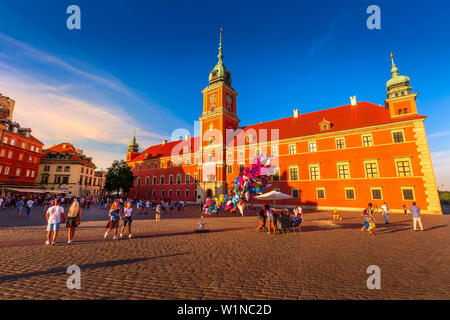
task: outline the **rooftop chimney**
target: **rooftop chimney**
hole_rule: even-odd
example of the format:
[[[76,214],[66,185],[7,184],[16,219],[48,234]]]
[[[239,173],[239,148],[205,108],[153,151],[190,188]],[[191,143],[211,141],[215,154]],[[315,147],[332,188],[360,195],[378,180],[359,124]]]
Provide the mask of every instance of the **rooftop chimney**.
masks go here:
[[[185,134],[184,139],[185,140],[187,140],[185,141],[189,140],[190,136],[189,134]]]
[[[298,118],[299,114],[299,110],[297,109],[295,109],[293,110],[294,118]]]
[[[350,96],[351,105],[353,106],[357,105],[357,103],[356,96],[352,96],[351,98]]]
[[[164,145],[168,142],[166,141],[168,140],[164,139],[163,138],[162,145]]]

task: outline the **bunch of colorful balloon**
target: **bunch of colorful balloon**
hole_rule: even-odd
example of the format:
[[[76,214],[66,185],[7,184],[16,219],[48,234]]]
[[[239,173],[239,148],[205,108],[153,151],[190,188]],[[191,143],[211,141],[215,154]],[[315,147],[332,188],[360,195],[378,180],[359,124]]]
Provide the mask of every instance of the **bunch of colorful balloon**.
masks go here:
[[[203,212],[204,210],[205,215],[209,215],[216,214],[218,213],[220,209],[222,209],[221,203],[220,203],[218,198],[214,198],[208,197],[205,199],[205,203],[203,207]],[[222,194],[221,197],[223,196]]]
[[[234,185],[228,194],[224,196],[222,201],[220,202],[220,206],[223,206],[225,210],[229,210],[235,212],[238,208],[242,216],[244,211],[245,203],[250,203],[254,196],[262,193],[265,188],[269,187],[268,180],[271,175],[273,175],[275,166],[271,166],[272,157],[268,157],[265,155],[261,155],[253,161],[252,167],[245,167],[243,170],[242,176],[238,176],[234,181]]]

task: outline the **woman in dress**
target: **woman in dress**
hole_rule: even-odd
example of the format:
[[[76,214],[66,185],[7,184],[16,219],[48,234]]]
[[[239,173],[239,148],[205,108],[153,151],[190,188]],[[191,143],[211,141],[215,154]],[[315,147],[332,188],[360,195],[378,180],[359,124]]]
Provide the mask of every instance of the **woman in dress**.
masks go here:
[[[114,201],[111,206],[108,216],[109,220],[106,226],[107,230],[105,233],[104,238],[106,239],[108,235],[108,233],[112,230],[114,230],[114,235],[113,240],[117,240],[118,239],[117,232],[118,234],[119,220],[119,213],[118,202]]]
[[[74,199],[69,209],[68,218],[66,225],[68,229],[68,245],[72,244],[74,235],[75,233],[75,228],[80,224],[81,220],[81,210],[78,201]]]

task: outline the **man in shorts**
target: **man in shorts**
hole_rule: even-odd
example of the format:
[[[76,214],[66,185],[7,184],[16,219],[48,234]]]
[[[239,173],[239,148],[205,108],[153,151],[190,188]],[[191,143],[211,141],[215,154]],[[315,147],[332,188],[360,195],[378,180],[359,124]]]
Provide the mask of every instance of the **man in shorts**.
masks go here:
[[[60,222],[64,223],[65,218],[64,213],[64,208],[60,206],[60,199],[55,199],[53,205],[47,210],[46,214],[46,218],[48,223],[47,230],[47,240],[44,244],[50,245],[48,244],[55,245],[56,238],[60,227]]]

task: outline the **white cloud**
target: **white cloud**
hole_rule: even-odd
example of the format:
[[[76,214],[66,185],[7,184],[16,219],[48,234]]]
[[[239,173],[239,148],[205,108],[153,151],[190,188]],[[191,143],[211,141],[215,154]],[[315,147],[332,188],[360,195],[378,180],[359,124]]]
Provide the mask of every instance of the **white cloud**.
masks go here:
[[[99,75],[92,72],[88,72],[57,57],[35,48],[25,43],[0,33],[1,56],[0,69],[0,93],[10,97],[16,101],[13,118],[22,126],[31,128],[35,137],[44,142],[47,148],[52,143],[70,142],[90,156],[98,167],[108,168],[113,160],[123,159],[134,130],[136,128],[138,141],[142,147],[160,143],[164,137],[158,132],[149,131],[145,120],[131,114],[135,109],[144,110],[152,115],[152,119],[157,125],[164,122],[180,125],[184,125],[167,110],[142,100],[118,80],[107,74]],[[160,125],[157,130],[165,130]],[[133,104],[134,109],[128,107]]]

